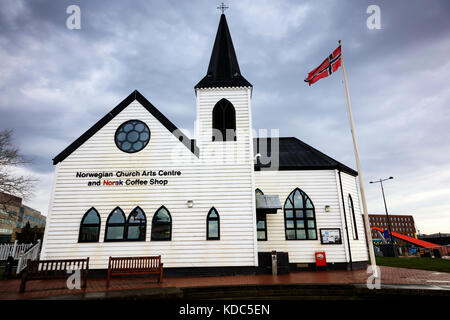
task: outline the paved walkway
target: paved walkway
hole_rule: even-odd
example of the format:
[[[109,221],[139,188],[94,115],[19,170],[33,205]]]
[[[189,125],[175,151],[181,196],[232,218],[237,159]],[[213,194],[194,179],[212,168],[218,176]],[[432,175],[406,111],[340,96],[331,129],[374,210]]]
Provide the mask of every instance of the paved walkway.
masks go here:
[[[365,284],[368,277],[366,270],[344,271],[302,271],[274,277],[270,275],[254,275],[207,277],[166,277],[161,284],[156,283],[156,279],[151,277],[145,278],[140,277],[120,278],[112,278],[110,287],[106,289],[106,279],[101,278],[88,280],[86,292],[101,292],[123,290],[131,290],[151,288],[167,288],[171,287],[180,288],[206,286],[276,284]],[[36,280],[27,282],[26,292],[22,294],[18,293],[21,280],[0,280],[0,299],[28,299],[76,294],[84,292],[80,290],[71,290],[67,289],[65,280]],[[450,289],[450,273],[443,273],[431,271],[388,267],[381,266],[381,285],[393,284],[400,285],[426,285]]]

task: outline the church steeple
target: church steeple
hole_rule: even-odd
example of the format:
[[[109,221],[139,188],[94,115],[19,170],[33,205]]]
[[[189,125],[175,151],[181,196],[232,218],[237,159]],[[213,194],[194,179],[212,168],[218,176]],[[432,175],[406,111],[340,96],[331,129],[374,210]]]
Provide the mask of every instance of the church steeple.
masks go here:
[[[201,88],[224,87],[253,87],[241,74],[239,66],[225,16],[222,12],[213,49],[211,56],[207,74],[195,87],[196,89]]]

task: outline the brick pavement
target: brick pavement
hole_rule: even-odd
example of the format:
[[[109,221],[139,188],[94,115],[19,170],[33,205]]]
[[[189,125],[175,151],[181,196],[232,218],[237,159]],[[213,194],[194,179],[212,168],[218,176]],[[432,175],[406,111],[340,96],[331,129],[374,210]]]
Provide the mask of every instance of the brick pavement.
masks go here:
[[[165,288],[174,287],[179,288],[205,286],[240,285],[291,284],[365,284],[368,277],[367,270],[343,271],[300,271],[274,277],[270,275],[250,275],[207,277],[165,277],[163,283],[158,284],[153,277],[141,277],[113,278],[110,287],[106,289],[106,279],[102,278],[89,279],[86,292],[98,292],[154,288]],[[28,299],[75,294],[83,292],[83,290],[71,290],[67,289],[65,280],[34,280],[27,282],[27,291],[22,294],[18,293],[20,280],[0,280],[0,299]],[[381,284],[416,285],[439,285],[450,286],[450,273],[441,273],[432,271],[387,267],[381,265]]]

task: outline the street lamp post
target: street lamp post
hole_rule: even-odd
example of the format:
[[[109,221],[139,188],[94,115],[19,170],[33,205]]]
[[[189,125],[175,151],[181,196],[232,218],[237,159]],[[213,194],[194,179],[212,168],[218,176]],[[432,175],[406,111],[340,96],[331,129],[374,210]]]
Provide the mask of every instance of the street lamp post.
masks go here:
[[[370,181],[371,185],[373,183],[380,183],[381,187],[384,204],[385,208],[386,218],[387,218],[388,230],[389,232],[391,245],[393,246],[394,242],[392,236],[392,234],[389,216],[385,198],[384,190],[383,185],[383,181],[387,181],[388,180],[393,179],[392,175],[391,177],[384,179],[380,179],[376,181]]]

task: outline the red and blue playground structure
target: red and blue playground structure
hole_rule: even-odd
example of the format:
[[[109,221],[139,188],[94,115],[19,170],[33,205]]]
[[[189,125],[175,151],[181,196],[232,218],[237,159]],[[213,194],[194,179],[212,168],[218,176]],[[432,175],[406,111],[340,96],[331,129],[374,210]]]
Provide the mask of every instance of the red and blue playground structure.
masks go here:
[[[395,238],[401,240],[419,247],[431,250],[436,249],[440,251],[441,255],[441,256],[448,255],[449,253],[449,248],[444,246],[442,246],[432,243],[418,239],[398,233],[392,231],[391,235]],[[389,231],[378,227],[372,227],[372,229],[388,235],[389,237]]]

